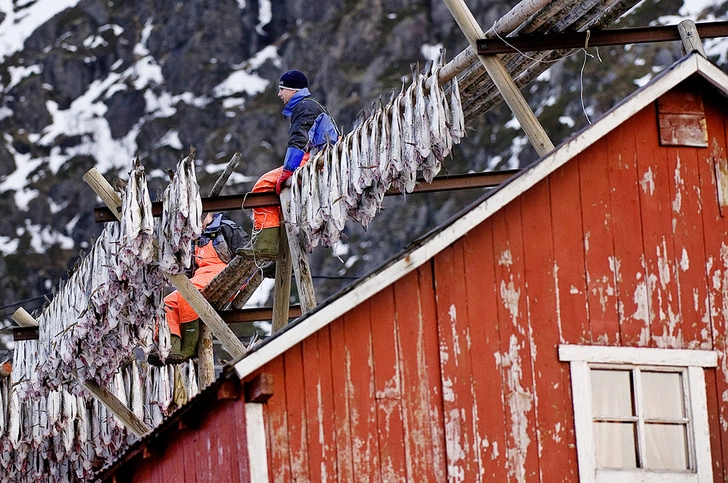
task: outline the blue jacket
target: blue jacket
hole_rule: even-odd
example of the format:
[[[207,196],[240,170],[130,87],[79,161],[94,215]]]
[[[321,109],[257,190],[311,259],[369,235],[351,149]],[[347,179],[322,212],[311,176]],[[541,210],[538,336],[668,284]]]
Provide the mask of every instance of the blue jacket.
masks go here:
[[[282,112],[284,116],[290,118],[290,122],[288,148],[293,147],[305,152],[309,139],[308,133],[317,117],[325,111],[322,107],[312,96],[307,87],[296,92],[285,106]]]

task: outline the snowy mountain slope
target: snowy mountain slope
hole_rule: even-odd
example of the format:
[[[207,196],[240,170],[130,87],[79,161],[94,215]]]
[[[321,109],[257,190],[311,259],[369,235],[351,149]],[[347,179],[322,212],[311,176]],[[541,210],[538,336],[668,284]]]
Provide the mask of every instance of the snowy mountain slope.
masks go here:
[[[287,127],[280,113],[282,107],[275,95],[277,77],[286,69],[297,68],[308,72],[314,94],[326,103],[345,129],[350,129],[357,114],[381,94],[387,96],[409,71],[409,64],[436,55],[441,45],[454,55],[465,47],[465,40],[441,2],[394,0],[382,2],[319,2],[252,0],[227,0],[178,2],[85,0],[0,0],[0,211],[0,306],[41,296],[63,279],[77,254],[99,230],[90,211],[99,202],[80,177],[94,165],[110,179],[124,176],[132,158],[139,155],[148,172],[152,190],[159,192],[166,184],[166,173],[191,143],[198,149],[198,175],[205,192],[237,149],[245,159],[224,193],[245,193],[259,174],[281,162]],[[524,91],[555,144],[597,116],[681,55],[679,43],[605,49],[578,54],[557,64]],[[312,256],[315,275],[349,277],[363,274],[481,193],[473,191],[387,200],[386,210],[366,233],[352,228],[348,240],[337,248],[344,263],[324,249]],[[455,152],[447,170],[454,173],[518,165],[535,160],[535,154],[503,105],[469,127],[469,137]],[[701,20],[725,19],[726,2],[661,0],[646,2],[634,9],[619,25],[674,24],[686,17]],[[512,5],[481,0],[467,2],[485,27],[504,14]],[[704,42],[713,60],[726,65],[725,40]],[[347,280],[317,280],[321,295],[330,294]],[[248,216],[238,211],[232,215],[249,227]],[[34,299],[25,308],[36,308],[43,299]],[[11,314],[15,307],[8,307],[0,315]]]

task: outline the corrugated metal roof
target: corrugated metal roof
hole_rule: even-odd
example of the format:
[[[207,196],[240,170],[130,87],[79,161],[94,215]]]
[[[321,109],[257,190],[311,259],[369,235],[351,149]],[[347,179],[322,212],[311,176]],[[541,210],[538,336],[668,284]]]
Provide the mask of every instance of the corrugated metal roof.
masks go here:
[[[114,460],[99,470],[93,480],[103,482],[110,478],[118,469],[144,451],[146,447],[158,440],[162,434],[168,431],[178,429],[177,422],[185,416],[209,404],[211,398],[217,399],[217,390],[228,380],[239,381],[231,366],[226,366],[221,374],[214,382],[168,416],[154,429],[127,447],[125,451]]]

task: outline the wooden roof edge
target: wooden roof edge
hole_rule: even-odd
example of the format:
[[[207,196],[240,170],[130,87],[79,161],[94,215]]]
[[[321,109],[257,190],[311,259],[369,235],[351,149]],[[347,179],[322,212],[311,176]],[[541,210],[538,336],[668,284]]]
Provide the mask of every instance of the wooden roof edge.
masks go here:
[[[687,78],[696,73],[701,75],[728,97],[728,76],[702,56],[694,53],[682,58],[602,116],[599,120],[566,140],[548,154],[533,163],[492,192],[486,195],[469,210],[452,221],[442,225],[404,252],[397,255],[377,270],[348,287],[297,321],[233,363],[233,367],[241,379],[246,377],[276,357],[344,314],[362,302],[421,266],[473,228],[607,134],[627,119]]]

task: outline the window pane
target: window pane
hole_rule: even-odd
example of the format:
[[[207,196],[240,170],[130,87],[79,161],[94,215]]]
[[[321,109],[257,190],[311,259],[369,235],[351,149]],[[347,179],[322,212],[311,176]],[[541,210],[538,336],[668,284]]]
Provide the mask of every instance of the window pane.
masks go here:
[[[597,466],[607,468],[637,468],[635,440],[635,423],[608,423],[598,422],[594,424],[594,433],[595,441]]]
[[[591,369],[592,387],[592,397],[593,413],[595,417],[622,417],[634,415],[633,404],[631,371],[607,370],[603,370]]]
[[[671,469],[684,470],[688,469],[686,425],[645,424],[645,431],[646,446],[645,451],[645,468],[654,469]]]
[[[682,385],[682,373],[650,372],[642,371],[641,377],[644,406],[644,414],[646,418],[664,417],[665,418],[683,418],[685,413],[684,408],[684,399]]]

